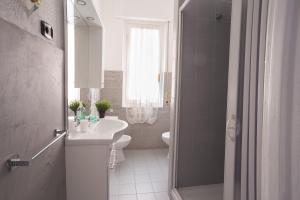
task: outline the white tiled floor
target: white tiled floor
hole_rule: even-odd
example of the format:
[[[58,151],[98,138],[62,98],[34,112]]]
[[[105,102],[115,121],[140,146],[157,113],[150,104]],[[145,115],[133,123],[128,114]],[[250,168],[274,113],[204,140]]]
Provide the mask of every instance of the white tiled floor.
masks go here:
[[[223,198],[223,184],[214,184],[212,185],[206,185],[190,187],[182,188],[177,189],[184,200],[222,200]]]
[[[164,149],[155,149],[153,150],[126,150],[125,152],[126,160],[114,169],[110,171],[110,200],[170,200],[167,193],[168,183],[168,162],[169,162],[167,158],[168,150]]]

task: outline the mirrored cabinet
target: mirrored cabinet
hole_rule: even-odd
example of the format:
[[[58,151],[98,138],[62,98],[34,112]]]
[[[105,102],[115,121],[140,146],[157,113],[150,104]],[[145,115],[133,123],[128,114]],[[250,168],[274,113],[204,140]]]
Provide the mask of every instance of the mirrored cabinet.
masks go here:
[[[68,46],[67,51],[68,79],[68,101],[77,100],[85,100],[89,107],[91,104],[91,99],[95,92],[99,95],[101,86],[102,66],[102,53],[103,27],[99,16],[91,0],[79,1],[67,0],[67,36],[66,38]]]
[[[98,19],[97,21],[94,17],[89,17],[89,15],[83,15],[77,5],[77,9],[75,13],[75,25],[74,29],[75,35],[75,88],[99,88],[101,84],[101,77],[102,55],[102,29],[101,24],[97,23]]]
[[[103,26],[99,14],[96,10],[92,0],[79,1],[77,0],[67,0],[67,5],[66,36],[67,50],[66,48],[67,56],[67,72],[66,77],[68,85],[68,104],[75,101],[84,103],[84,112],[86,116],[98,117],[98,113],[95,104],[100,98],[100,93],[103,70],[102,65],[102,56],[103,52],[102,48],[103,38]],[[73,117],[75,113],[68,109],[69,121],[74,121]],[[72,122],[70,128],[74,128]]]

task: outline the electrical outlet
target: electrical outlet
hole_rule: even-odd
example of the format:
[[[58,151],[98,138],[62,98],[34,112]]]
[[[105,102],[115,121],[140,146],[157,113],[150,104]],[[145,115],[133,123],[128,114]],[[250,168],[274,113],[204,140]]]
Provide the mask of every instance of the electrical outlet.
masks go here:
[[[53,38],[53,29],[51,25],[44,21],[41,21],[41,34],[48,39],[52,40]]]

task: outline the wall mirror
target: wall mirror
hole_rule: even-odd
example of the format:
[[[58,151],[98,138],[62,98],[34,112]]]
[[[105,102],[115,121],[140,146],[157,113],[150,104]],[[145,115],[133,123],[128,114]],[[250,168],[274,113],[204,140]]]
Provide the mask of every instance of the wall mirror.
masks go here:
[[[67,32],[66,36],[67,44],[67,65],[68,72],[67,76],[68,82],[68,102],[69,104],[75,100],[84,102],[87,113],[97,115],[97,112],[94,107],[94,103],[99,99],[101,85],[102,63],[102,26],[100,18],[96,11],[94,6],[91,0],[67,0]],[[69,108],[69,116],[74,116],[76,112],[72,112]]]

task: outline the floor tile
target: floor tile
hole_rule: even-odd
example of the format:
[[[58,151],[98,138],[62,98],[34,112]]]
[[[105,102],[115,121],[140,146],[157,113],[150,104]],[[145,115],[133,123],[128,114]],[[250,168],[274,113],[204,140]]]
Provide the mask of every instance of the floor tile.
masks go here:
[[[166,181],[159,181],[155,182],[152,182],[152,184],[154,192],[167,192],[168,190],[168,182]]]
[[[119,200],[119,196],[115,195],[113,195],[109,197],[109,200]]]
[[[137,196],[135,195],[120,195],[118,198],[118,200],[137,200]]]
[[[214,184],[210,185],[205,185],[182,188],[179,188],[178,190],[181,196],[186,200],[198,200],[199,198],[207,200],[222,200],[223,198],[223,184]]]
[[[141,173],[139,174],[135,174],[135,183],[140,183],[151,182],[150,177],[148,173]]]
[[[158,174],[152,173],[150,174],[150,178],[152,182],[163,181],[167,181],[167,179],[168,181],[167,176],[160,174],[156,173]]]
[[[153,188],[151,183],[150,182],[148,183],[137,183],[136,186],[136,190],[138,194],[141,193],[150,193],[154,192]]]
[[[109,194],[112,195],[119,195],[119,185],[110,185],[110,190]]]
[[[119,195],[125,195],[136,194],[135,184],[126,184],[122,185],[119,185]]]
[[[169,197],[167,192],[161,192],[159,193],[154,193],[155,199],[156,200],[169,200]]]
[[[135,183],[135,180],[133,175],[124,175],[120,176],[118,180],[119,182],[117,183],[122,184],[131,184]]]
[[[138,200],[156,200],[154,194],[153,193],[150,193],[146,194],[140,194],[136,195],[138,196]]]
[[[168,151],[165,149],[153,149],[151,150],[125,150],[124,152],[126,159],[125,161],[117,165],[114,169],[110,169],[110,200],[151,200],[155,199],[155,195],[161,200],[167,190],[168,168],[168,162],[167,155]],[[154,194],[155,191],[158,194]]]

